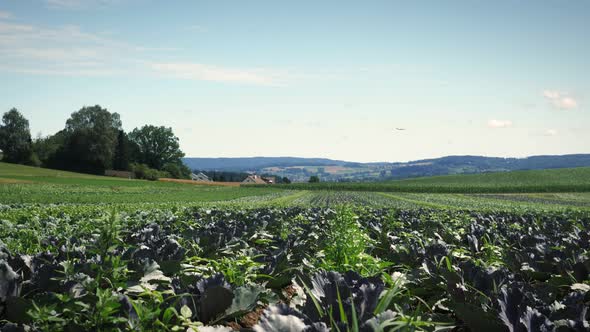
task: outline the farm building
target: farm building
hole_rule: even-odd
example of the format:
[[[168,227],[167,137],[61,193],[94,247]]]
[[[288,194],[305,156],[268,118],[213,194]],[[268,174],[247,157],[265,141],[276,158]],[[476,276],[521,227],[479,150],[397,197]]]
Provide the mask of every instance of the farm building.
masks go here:
[[[241,183],[248,184],[274,184],[275,182],[275,178],[273,177],[263,177],[256,175],[250,175]]]
[[[191,178],[193,181],[210,182],[212,181],[208,176],[201,172],[197,174],[191,173]]]

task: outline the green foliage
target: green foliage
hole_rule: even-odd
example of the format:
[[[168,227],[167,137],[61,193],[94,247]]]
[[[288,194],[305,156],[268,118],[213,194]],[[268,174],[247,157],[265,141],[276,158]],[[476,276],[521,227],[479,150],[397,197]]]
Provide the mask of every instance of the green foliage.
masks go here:
[[[147,164],[151,168],[161,170],[165,164],[170,163],[180,164],[180,158],[184,157],[184,153],[180,149],[178,139],[174,134],[171,128],[162,126],[158,127],[151,125],[146,125],[142,127],[134,129],[129,135],[130,141],[134,143],[138,149],[136,159],[139,163]]]
[[[373,275],[381,272],[385,265],[379,265],[379,260],[367,254],[373,243],[370,237],[365,233],[358,220],[358,217],[350,206],[345,205],[337,207],[335,216],[327,220],[325,234],[322,240],[322,247],[323,249],[320,266],[327,270],[333,270],[343,272],[350,270],[358,271],[365,275]]]
[[[0,319],[0,329],[7,321],[22,322],[33,330],[46,331],[123,331],[176,331],[199,330],[205,324],[216,325],[239,324],[246,329],[243,319],[259,314],[262,308],[272,308],[273,312],[265,314],[267,323],[290,322],[303,314],[312,322],[322,321],[333,331],[436,331],[443,328],[461,330],[504,330],[500,314],[507,307],[518,308],[521,303],[505,297],[503,291],[514,291],[518,286],[537,301],[526,305],[568,307],[559,313],[568,319],[580,317],[576,310],[585,314],[585,308],[569,302],[572,294],[581,300],[589,287],[587,235],[590,214],[578,212],[477,213],[473,211],[376,209],[350,205],[327,208],[268,207],[245,210],[242,205],[228,205],[222,209],[177,205],[128,204],[115,213],[103,202],[96,204],[18,204],[0,207],[0,280],[3,290],[19,292],[11,283],[23,281],[23,291],[10,300],[8,307],[12,312]],[[35,270],[29,272],[21,261],[23,257],[35,263]],[[155,184],[144,181],[118,180],[124,183],[147,184],[140,192]],[[324,268],[342,271],[336,275],[332,271],[315,272]],[[84,179],[96,181],[98,177],[86,175]],[[527,314],[518,312],[517,322]],[[554,259],[558,253],[563,259]]]
[[[202,173],[208,176],[212,181],[217,182],[241,182],[249,176],[249,174],[241,172],[221,171],[203,171],[195,170],[195,173]]]
[[[29,126],[29,123],[17,109],[14,108],[4,114],[2,118],[2,125],[0,125],[0,149],[3,153],[3,160],[10,163],[31,164],[32,152],[32,143]]]
[[[2,157],[6,162],[26,164],[101,175],[108,169],[129,170],[132,162],[136,162],[138,178],[155,180],[161,177],[172,177],[182,179],[189,179],[191,171],[181,160],[184,155],[179,147],[178,139],[170,128],[147,125],[136,129],[128,136],[122,129],[122,125],[119,115],[97,106],[85,107],[73,113],[66,123],[65,129],[52,136],[38,137],[32,142],[28,122],[15,108],[5,113],[3,119],[4,125],[0,126],[0,148],[3,152]]]
[[[191,172],[189,168],[185,165],[181,163],[166,163],[161,170],[168,173],[170,177],[178,179],[189,179],[190,177]]]
[[[124,171],[129,170],[131,160],[132,146],[131,142],[129,140],[127,134],[122,130],[118,130],[117,143],[114,154],[113,161],[113,170],[120,170]]]
[[[130,165],[130,167],[135,176],[136,179],[143,179],[153,181],[159,180],[157,179],[162,178],[170,177],[170,174],[168,172],[160,171],[155,169],[149,168],[149,166],[145,164],[134,164],[136,163]]]
[[[206,186],[172,183],[142,181],[92,175],[12,164],[0,163],[0,200],[3,204],[26,203],[76,203],[80,204],[97,203],[119,204],[134,203],[190,203],[220,201],[238,199],[235,203],[250,206],[308,206],[323,207],[347,204],[404,209],[438,209],[490,211],[512,211],[522,213],[528,211],[555,211],[590,210],[590,193],[542,193],[520,194],[460,194],[393,193],[332,191],[300,191],[276,190],[280,185],[259,187],[250,185],[239,187]]]
[[[51,331],[55,329],[61,329],[65,325],[66,321],[58,315],[56,309],[57,305],[38,306],[37,304],[33,302],[33,309],[29,310],[28,314],[34,321],[36,326],[40,331],[47,332]]]
[[[232,253],[231,257],[224,256],[210,259],[199,257],[193,257],[189,258],[185,269],[185,273],[197,273],[201,275],[209,277],[213,276],[217,273],[222,273],[228,281],[232,284],[239,286],[258,281],[269,277],[260,272],[264,268],[264,264],[254,261],[255,257],[251,257],[244,251],[236,253]]]
[[[308,181],[310,183],[318,183],[320,182],[320,178],[318,176],[314,175],[312,177],[311,175]]]
[[[97,105],[90,107],[84,107],[77,112],[72,113],[71,117],[66,121],[64,145],[59,149],[54,157],[51,161],[50,166],[57,168],[95,174],[103,174],[106,169],[112,168],[113,159],[117,143],[118,134],[122,124],[118,113],[111,113]]]
[[[63,130],[53,135],[44,137],[40,135],[36,137],[33,141],[32,146],[34,153],[38,158],[41,164],[40,166],[47,167],[52,164],[57,164],[57,162],[52,159],[56,158],[56,154],[60,148],[62,148],[65,143],[66,136]]]
[[[171,328],[171,331],[199,331],[199,327],[203,325],[202,323],[198,322],[194,322],[190,319],[194,314],[188,306],[184,305],[180,310],[180,314],[179,316],[175,309],[174,311],[179,321],[179,324]],[[173,309],[175,308],[170,308]]]

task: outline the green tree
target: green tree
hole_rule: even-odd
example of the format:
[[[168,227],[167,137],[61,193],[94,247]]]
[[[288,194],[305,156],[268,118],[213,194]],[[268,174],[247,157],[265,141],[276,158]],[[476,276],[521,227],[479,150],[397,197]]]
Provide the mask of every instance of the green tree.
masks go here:
[[[122,170],[124,171],[129,170],[131,159],[131,153],[132,147],[127,135],[122,129],[118,131],[117,143],[114,154],[113,163],[113,169],[118,170]]]
[[[145,164],[154,169],[162,170],[164,165],[168,163],[173,163],[178,165],[182,165],[181,158],[185,156],[179,147],[179,140],[174,134],[171,128],[160,126],[146,125],[142,127],[134,129],[129,135],[130,141],[134,143],[138,147],[137,157],[138,161]]]
[[[40,133],[33,141],[32,148],[34,153],[37,157],[40,162],[41,166],[51,166],[51,162],[55,157],[56,153],[63,148],[66,139],[65,132],[62,130],[51,136],[43,137]]]
[[[73,113],[66,123],[65,132],[66,139],[63,149],[60,154],[60,158],[62,163],[62,168],[91,173],[102,174],[107,169],[111,168],[117,144],[118,133],[122,125],[119,114],[109,112],[98,105],[90,107],[84,107],[77,112]]]
[[[285,177],[282,178],[282,183],[286,184],[290,184],[291,182],[291,180],[289,178]]]
[[[4,114],[2,118],[3,123],[0,127],[0,148],[3,152],[3,160],[12,163],[28,164],[31,162],[32,152],[32,143],[28,120],[15,108],[14,108]]]
[[[308,182],[311,183],[318,183],[320,182],[320,178],[318,176],[314,175],[312,177],[311,175]]]
[[[190,178],[191,170],[185,165],[181,163],[168,163],[163,166],[162,170],[170,174],[171,177],[179,179],[186,179]]]

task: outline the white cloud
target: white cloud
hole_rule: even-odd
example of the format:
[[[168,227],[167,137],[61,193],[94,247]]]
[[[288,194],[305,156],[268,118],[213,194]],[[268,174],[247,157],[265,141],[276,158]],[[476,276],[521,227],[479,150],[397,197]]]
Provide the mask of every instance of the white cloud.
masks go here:
[[[487,124],[489,128],[508,128],[512,126],[513,125],[512,121],[508,120],[498,120],[492,119],[494,120],[489,120]]]
[[[544,90],[543,93],[544,97],[548,98],[549,99],[554,99],[559,98],[560,94],[558,91],[550,90]]]
[[[280,74],[261,69],[243,69],[229,68],[203,64],[197,63],[153,63],[151,66],[153,70],[166,76],[184,79],[224,82],[232,82],[258,85],[275,86],[281,85],[282,78]]]
[[[0,11],[0,19],[8,19],[12,18],[12,14],[10,12],[4,11]]]
[[[43,0],[48,7],[54,9],[85,9],[98,6],[102,6],[114,4],[122,0]]]
[[[29,25],[17,24],[10,23],[0,22],[0,36],[8,38],[11,38],[10,34],[15,34],[20,33],[29,32],[33,31],[33,27]],[[0,40],[0,42],[4,42],[6,41]]]
[[[570,97],[563,97],[556,103],[557,107],[564,109],[570,109],[577,108],[578,105],[576,100]]]
[[[49,75],[73,75],[77,72],[84,76],[109,74],[117,70],[127,70],[145,51],[140,47],[108,38],[103,35],[83,31],[77,26],[48,27],[0,21],[0,70],[23,73]]]
[[[62,7],[69,8],[76,8],[80,6],[81,6],[82,1],[76,0],[45,0],[45,3],[50,7],[55,7],[64,8]]]
[[[551,104],[554,108],[567,110],[570,109],[574,109],[578,107],[577,101],[567,93],[562,92],[554,90],[544,90],[543,95]]]
[[[162,57],[163,53],[175,51],[171,49],[153,48],[136,45],[115,39],[109,34],[94,33],[86,31],[75,25],[53,26],[41,26],[14,22],[0,21],[0,71],[39,75],[92,76],[109,76],[118,74],[135,72],[142,75],[150,65],[146,57]]]
[[[558,135],[558,131],[555,129],[547,129],[544,133],[545,136],[554,136]]]
[[[0,21],[0,71],[39,75],[94,76],[108,76],[122,74],[153,75],[183,79],[236,83],[269,86],[282,86],[287,79],[291,80],[300,79],[301,75],[294,75],[285,70],[280,71],[261,68],[235,68],[195,62],[171,62],[166,59],[168,54],[176,55],[177,49],[165,48],[153,48],[137,45],[114,39],[111,34],[94,33],[82,30],[79,26],[69,25],[56,27],[31,25],[18,22]]]

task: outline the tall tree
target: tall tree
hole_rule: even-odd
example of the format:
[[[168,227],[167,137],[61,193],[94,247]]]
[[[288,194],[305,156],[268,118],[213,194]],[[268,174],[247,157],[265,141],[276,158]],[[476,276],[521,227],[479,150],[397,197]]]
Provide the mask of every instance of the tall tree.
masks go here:
[[[123,130],[119,130],[118,133],[117,143],[114,154],[113,165],[113,169],[118,170],[124,170],[122,171],[128,170],[131,158],[131,149],[129,140],[127,134]]]
[[[85,172],[99,174],[104,173],[104,169],[111,169],[117,143],[118,133],[122,126],[120,118],[118,114],[109,112],[98,105],[90,107],[84,107],[77,112],[73,113],[66,123],[65,132],[66,140],[63,153],[66,161],[64,168]]]
[[[147,164],[149,167],[161,170],[165,164],[169,163],[182,164],[181,159],[184,155],[179,146],[179,140],[173,133],[172,128],[161,126],[146,125],[142,127],[134,129],[129,135],[130,141],[137,145],[138,150],[138,154],[137,158],[139,162]]]
[[[19,163],[26,164],[30,163],[32,155],[32,143],[28,120],[15,108],[14,108],[4,114],[2,118],[3,123],[0,127],[0,148],[3,152],[3,160],[12,163]]]

